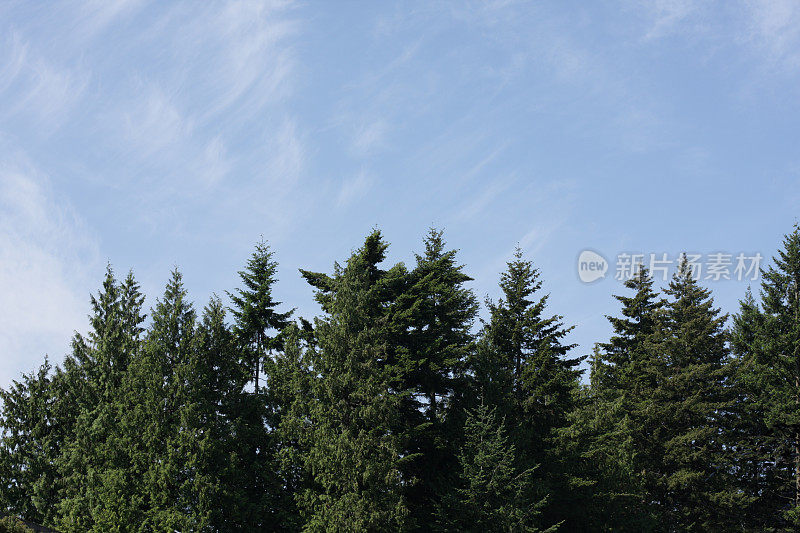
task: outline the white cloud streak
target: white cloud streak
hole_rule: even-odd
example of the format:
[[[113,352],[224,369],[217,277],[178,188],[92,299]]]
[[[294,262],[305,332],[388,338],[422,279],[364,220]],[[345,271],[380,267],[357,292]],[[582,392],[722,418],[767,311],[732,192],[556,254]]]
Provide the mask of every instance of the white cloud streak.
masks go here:
[[[85,326],[89,287],[93,285],[92,275],[101,271],[97,241],[74,210],[50,190],[47,179],[17,156],[17,163],[0,165],[0,354],[0,386],[5,385],[22,370],[31,370],[41,362],[43,354],[48,352],[52,360],[59,361],[69,348],[69,340],[74,330]]]

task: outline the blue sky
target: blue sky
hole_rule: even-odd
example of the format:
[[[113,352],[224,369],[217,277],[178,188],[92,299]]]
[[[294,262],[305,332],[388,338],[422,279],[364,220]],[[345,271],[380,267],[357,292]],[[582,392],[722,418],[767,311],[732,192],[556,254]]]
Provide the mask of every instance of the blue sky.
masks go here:
[[[72,332],[86,330],[89,293],[98,289],[107,261],[121,273],[133,268],[153,304],[173,266],[178,266],[199,309],[212,293],[236,287],[236,274],[261,235],[271,242],[281,266],[277,294],[307,317],[317,312],[311,292],[297,274],[298,267],[329,271],[376,225],[391,243],[390,260],[411,262],[429,226],[441,227],[475,281],[477,295],[497,297],[496,280],[517,243],[542,271],[552,308],[576,327],[571,337],[583,354],[610,332],[603,315],[617,311],[612,295],[621,291],[612,274],[589,286],[578,281],[575,259],[588,247],[612,260],[618,252],[759,252],[770,258],[796,219],[800,201],[800,4],[786,0],[704,3],[677,0],[605,2],[155,2],[124,0],[74,3],[4,2],[0,9],[0,385],[38,365],[45,352],[58,362],[68,350]],[[708,283],[724,310],[733,312],[748,283],[734,280]]]

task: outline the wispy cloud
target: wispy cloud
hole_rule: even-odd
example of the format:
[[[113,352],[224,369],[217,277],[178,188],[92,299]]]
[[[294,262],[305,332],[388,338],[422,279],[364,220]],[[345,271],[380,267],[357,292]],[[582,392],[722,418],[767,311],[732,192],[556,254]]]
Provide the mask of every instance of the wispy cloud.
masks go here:
[[[793,0],[750,0],[747,4],[747,11],[749,16],[748,23],[747,41],[774,67],[785,69],[797,73],[800,68],[800,4]]]
[[[97,240],[87,228],[81,219],[63,198],[58,198],[49,187],[48,180],[20,156],[4,150],[4,164],[0,165],[0,353],[0,382],[5,383],[21,369],[32,369],[46,352],[57,361],[67,349],[73,330],[85,326],[89,287],[94,285],[93,275],[99,274],[100,264]]]
[[[126,144],[133,143],[140,151],[140,156],[144,158],[150,158],[158,152],[169,148],[174,149],[178,143],[189,141],[194,129],[193,120],[185,116],[177,107],[170,97],[156,84],[151,84],[142,91],[141,97],[122,109],[122,122],[124,126]]]
[[[369,191],[374,183],[371,176],[363,169],[354,176],[346,179],[342,183],[337,198],[337,205],[341,208],[348,207],[353,203],[363,198]]]
[[[656,39],[671,33],[697,9],[697,4],[691,0],[654,0],[640,5],[645,9],[649,11],[650,26],[644,35],[645,39]]]
[[[22,116],[32,119],[32,124],[39,128],[40,135],[46,136],[61,125],[67,115],[81,98],[89,80],[87,73],[54,64],[36,52],[17,33],[12,33],[5,38],[7,53],[1,54],[3,66],[0,70],[0,96],[5,100],[4,111],[0,112],[7,118]]]

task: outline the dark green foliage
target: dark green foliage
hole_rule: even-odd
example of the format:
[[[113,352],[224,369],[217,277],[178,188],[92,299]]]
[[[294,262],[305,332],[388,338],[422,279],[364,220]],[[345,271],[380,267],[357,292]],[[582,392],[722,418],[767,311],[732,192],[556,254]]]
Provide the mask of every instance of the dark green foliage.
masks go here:
[[[293,311],[280,312],[276,309],[282,304],[274,299],[273,292],[276,281],[277,264],[268,245],[262,240],[249,259],[246,268],[238,273],[243,287],[229,294],[232,302],[232,314],[235,321],[234,332],[237,340],[240,364],[249,369],[252,393],[241,395],[233,423],[239,449],[235,453],[238,491],[241,497],[235,502],[235,510],[230,516],[237,516],[241,527],[272,527],[280,530],[284,521],[292,521],[295,514],[293,495],[282,488],[276,472],[278,459],[275,455],[276,447],[274,429],[280,426],[281,408],[270,395],[269,387],[262,391],[262,377],[269,383],[277,370],[275,357],[282,349],[281,331],[286,327]]]
[[[622,305],[619,317],[607,317],[613,328],[613,335],[607,343],[597,345],[590,363],[591,373],[589,387],[584,391],[581,406],[572,414],[572,424],[561,434],[565,447],[580,455],[585,477],[592,480],[591,499],[586,503],[586,528],[634,531],[655,530],[659,527],[645,485],[644,474],[650,468],[648,462],[658,454],[651,446],[660,444],[650,436],[654,430],[656,404],[653,400],[654,389],[659,385],[663,366],[657,347],[662,340],[665,327],[664,302],[654,290],[652,279],[645,268],[640,267],[624,286],[635,292],[630,296],[614,296]]]
[[[478,308],[474,294],[464,285],[471,280],[456,261],[456,250],[447,250],[442,232],[431,229],[424,241],[425,253],[416,255],[416,266],[411,272],[396,268],[386,284],[386,295],[395,299],[389,309],[389,325],[392,333],[389,360],[396,370],[398,391],[402,391],[398,431],[401,435],[405,458],[402,467],[411,524],[424,529],[434,518],[437,504],[452,484],[452,473],[456,467],[456,446],[463,418],[460,414],[463,409],[467,362],[475,346],[471,330]]]
[[[45,362],[0,393],[0,514],[70,532],[247,531],[792,531],[800,521],[800,228],[795,228],[765,274],[757,298],[748,291],[729,329],[710,292],[693,279],[686,260],[661,294],[643,267],[627,283],[609,341],[597,344],[589,362],[589,381],[582,384],[563,317],[550,314],[539,271],[518,250],[500,277],[500,299],[487,301],[487,318],[479,332],[473,328],[478,309],[466,272],[439,232],[431,229],[411,270],[402,264],[384,268],[387,246],[377,230],[332,274],[300,271],[315,290],[323,315],[294,323],[274,297],[277,265],[267,244],[259,243],[240,276],[242,287],[231,293],[230,317],[222,300],[213,296],[198,319],[176,269],[145,324],[144,299],[132,274],[118,281],[109,267],[100,291],[92,297],[88,333],[74,335],[71,351],[59,368]],[[15,518],[0,520],[0,531],[25,531]]]
[[[645,484],[664,518],[684,530],[701,531],[725,529],[732,504],[738,503],[735,489],[731,488],[728,478],[729,462],[725,447],[726,424],[723,416],[731,407],[725,384],[728,371],[724,327],[727,317],[714,307],[710,291],[699,286],[694,279],[684,256],[678,270],[665,292],[670,298],[666,308],[665,321],[666,336],[659,348],[664,359],[657,385],[653,392],[653,413],[661,424],[652,423],[651,441],[657,451],[644,475]]]
[[[567,425],[569,413],[576,407],[579,378],[577,367],[581,360],[565,357],[573,346],[563,342],[571,328],[564,327],[561,315],[546,316],[548,295],[540,295],[542,285],[539,272],[530,261],[524,259],[518,248],[499,281],[503,296],[496,303],[487,301],[491,318],[484,329],[484,341],[475,364],[475,374],[478,386],[499,409],[510,427],[511,440],[517,451],[517,465],[524,470],[535,470],[536,484],[535,500],[549,498],[541,520],[548,526],[562,521],[567,514],[567,508],[575,505],[569,495],[580,481],[571,477],[572,462],[559,452],[555,439],[559,430]]]
[[[464,427],[464,441],[458,454],[458,476],[455,482],[455,490],[447,494],[440,512],[439,526],[446,531],[499,532],[539,531],[532,525],[544,501],[532,503],[529,499],[532,479],[532,470],[519,471],[516,449],[509,441],[504,421],[497,419],[496,410],[483,403],[468,412]]]
[[[120,285],[109,266],[101,293],[91,299],[93,313],[90,318],[90,330],[87,338],[77,334],[73,342],[73,352],[66,360],[64,378],[73,404],[62,420],[70,426],[71,432],[57,463],[63,480],[64,490],[58,503],[60,514],[59,527],[66,531],[107,531],[107,525],[118,525],[120,518],[118,512],[122,502],[119,484],[129,464],[127,452],[120,440],[118,420],[123,416],[123,404],[119,401],[130,362],[137,357],[144,318],[141,311],[143,300],[138,284],[130,273]]]
[[[736,373],[741,421],[738,427],[740,462],[744,470],[739,477],[752,501],[747,518],[755,525],[776,523],[776,517],[781,517],[786,527],[798,527],[800,523],[800,401],[800,273],[800,227],[796,226],[784,239],[783,247],[773,259],[773,265],[763,272],[760,307],[749,294],[742,303],[740,313],[735,319],[732,334],[732,344],[736,360]]]
[[[236,322],[236,333],[247,353],[245,360],[249,361],[256,395],[260,392],[259,382],[262,371],[262,364],[269,353],[280,346],[280,339],[274,334],[270,337],[270,332],[280,332],[287,324],[292,311],[281,313],[275,310],[282,303],[274,301],[272,293],[278,264],[272,259],[273,255],[266,242],[261,241],[249,259],[245,270],[238,272],[244,287],[228,294],[233,304],[232,312]]]
[[[380,531],[401,529],[407,513],[401,493],[400,472],[401,449],[396,435],[391,431],[398,413],[399,398],[391,389],[393,377],[386,362],[388,330],[385,317],[385,284],[392,276],[378,267],[385,257],[386,245],[377,231],[366,239],[363,246],[352,255],[344,267],[337,266],[332,277],[304,274],[306,278],[317,286],[327,315],[316,320],[314,329],[316,346],[308,352],[313,373],[305,415],[308,423],[303,464],[312,477],[312,484],[299,496],[307,531]]]
[[[58,473],[54,463],[64,442],[56,416],[59,399],[56,393],[51,364],[46,360],[36,373],[23,375],[20,381],[15,381],[8,390],[1,390],[2,408],[0,423],[2,438],[0,445],[0,512],[4,514],[13,514],[43,523],[51,523],[55,518],[55,506],[58,502],[57,487]]]
[[[0,533],[33,533],[33,530],[29,528],[23,523],[16,518],[12,517],[6,517],[1,519],[0,520]]]

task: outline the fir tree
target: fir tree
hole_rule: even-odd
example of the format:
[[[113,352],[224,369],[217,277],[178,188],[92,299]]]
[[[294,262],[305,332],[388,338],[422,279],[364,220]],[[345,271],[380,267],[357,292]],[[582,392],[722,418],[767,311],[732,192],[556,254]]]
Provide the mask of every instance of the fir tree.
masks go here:
[[[180,446],[182,427],[182,408],[187,400],[187,387],[182,370],[192,356],[196,316],[192,304],[188,301],[181,274],[175,269],[167,283],[163,297],[157,301],[151,312],[152,321],[140,357],[132,364],[125,393],[128,407],[122,421],[125,442],[131,456],[130,471],[137,483],[135,493],[131,495],[132,509],[130,517],[138,529],[171,530],[191,530],[197,526],[192,511],[182,499],[181,488],[190,476],[189,466]]]
[[[773,264],[763,272],[761,287],[761,308],[746,299],[735,326],[733,346],[741,363],[738,367],[737,375],[751,423],[749,441],[758,446],[752,459],[758,469],[752,481],[757,483],[757,495],[764,506],[758,509],[777,508],[788,523],[796,527],[800,522],[800,392],[800,241],[800,227],[795,226],[794,230],[783,238],[783,247],[773,259]]]
[[[484,402],[469,412],[464,425],[464,441],[458,453],[459,474],[455,492],[448,494],[440,511],[439,525],[446,531],[505,532],[539,531],[532,524],[544,501],[532,504],[526,497],[530,492],[531,470],[519,471],[515,448],[509,441],[503,420],[497,420],[496,408],[491,408]]]
[[[550,495],[551,500],[543,513],[544,523],[559,523],[569,512],[563,507],[568,504],[559,497],[567,495],[569,480],[562,458],[558,457],[556,440],[558,430],[568,424],[568,414],[576,407],[580,358],[568,359],[567,354],[573,346],[562,342],[571,329],[565,327],[559,315],[546,316],[548,295],[539,295],[542,285],[539,272],[530,261],[524,259],[518,248],[499,281],[503,296],[495,303],[487,300],[490,316],[484,334],[489,344],[487,352],[500,370],[501,375],[510,376],[510,393],[500,404],[513,429],[512,440],[518,452],[518,464],[525,469],[538,468],[537,500]]]
[[[197,531],[233,531],[248,527],[237,514],[238,503],[248,497],[238,482],[239,449],[234,426],[238,408],[242,401],[242,391],[248,379],[247,369],[237,358],[235,339],[225,322],[225,309],[220,299],[214,295],[206,307],[194,333],[193,346],[189,357],[179,369],[180,378],[185,390],[180,408],[180,430],[176,445],[179,455],[185,458],[187,470],[179,488],[180,500],[184,508],[191,510],[191,522]]]
[[[397,437],[390,429],[396,424],[398,398],[392,391],[393,378],[386,363],[388,331],[385,316],[384,283],[388,274],[379,268],[387,246],[377,231],[369,235],[362,247],[351,256],[345,267],[336,266],[332,277],[304,272],[304,276],[318,288],[328,316],[316,320],[314,329],[317,346],[310,352],[313,374],[307,411],[310,425],[306,432],[307,452],[304,458],[306,469],[313,477],[312,485],[303,494],[300,501],[306,521],[305,531],[342,530],[353,531],[396,530],[403,526],[407,512],[402,497],[400,478],[401,449]]]
[[[57,501],[58,472],[56,468],[56,461],[63,443],[63,437],[57,416],[57,393],[54,387],[54,376],[49,362],[46,357],[44,362],[35,373],[25,374],[7,390],[0,390],[2,405],[0,412],[0,514],[18,516],[41,524],[52,524],[55,520],[55,505]]]
[[[121,285],[115,278],[112,269],[108,267],[102,291],[91,299],[93,313],[90,318],[90,330],[87,339],[77,334],[73,342],[73,353],[66,359],[64,376],[75,403],[70,437],[57,463],[64,480],[64,490],[59,504],[61,515],[60,528],[70,531],[93,531],[104,530],[103,522],[111,520],[115,523],[120,521],[118,514],[110,509],[124,504],[125,498],[118,486],[110,487],[127,465],[126,449],[118,447],[119,420],[123,410],[120,403],[123,383],[131,360],[138,350],[144,317],[141,311],[143,300],[138,284],[130,273]]]
[[[272,292],[278,265],[273,259],[273,254],[266,242],[261,241],[257,245],[244,270],[238,273],[244,287],[228,294],[233,304],[232,311],[236,324],[237,335],[248,352],[249,363],[251,367],[255,393],[260,394],[259,380],[262,372],[262,365],[270,352],[279,346],[278,333],[286,326],[293,311],[279,312],[275,309],[282,304],[274,300]]]
[[[699,286],[684,255],[680,261],[679,268],[665,292],[670,297],[666,309],[666,338],[659,348],[664,359],[664,373],[652,393],[655,403],[652,413],[659,418],[652,425],[651,442],[657,442],[660,455],[650,459],[652,468],[645,473],[645,484],[664,517],[683,530],[707,531],[711,529],[724,529],[730,510],[725,507],[736,497],[728,479],[729,465],[724,438],[724,416],[731,406],[725,385],[727,374],[727,352],[724,325],[727,317],[714,307],[710,291]]]
[[[238,418],[235,423],[241,449],[240,460],[240,485],[245,488],[243,493],[246,497],[240,508],[240,514],[250,525],[265,523],[277,527],[274,512],[282,508],[293,507],[292,499],[280,486],[275,474],[276,469],[275,442],[271,432],[280,425],[279,412],[268,397],[269,392],[259,384],[264,375],[269,386],[270,375],[275,372],[275,353],[281,350],[281,332],[287,325],[293,310],[282,312],[277,310],[282,304],[274,299],[273,292],[278,266],[268,245],[262,240],[257,245],[246,266],[239,274],[243,287],[229,294],[233,304],[232,311],[235,322],[234,330],[240,346],[243,364],[249,366],[252,378],[253,394],[242,398]]]
[[[782,470],[788,463],[780,435],[768,424],[769,414],[773,408],[770,396],[773,389],[782,379],[769,364],[769,360],[761,344],[764,340],[764,314],[749,288],[740,304],[739,314],[734,315],[730,335],[730,341],[732,354],[730,388],[735,402],[731,410],[729,439],[735,459],[732,474],[743,498],[737,513],[743,529],[764,530],[777,525],[788,527],[782,515],[789,508],[785,480]],[[784,460],[775,461],[779,456]]]
[[[613,296],[621,305],[620,316],[607,316],[614,333],[608,342],[597,344],[590,363],[591,377],[589,388],[583,391],[579,408],[572,413],[570,424],[559,434],[563,450],[581,458],[579,465],[583,471],[583,477],[591,482],[589,498],[585,501],[583,518],[586,528],[637,531],[657,529],[658,523],[654,518],[641,474],[649,469],[647,459],[655,454],[649,447],[652,422],[652,395],[663,369],[654,347],[661,341],[664,321],[664,301],[653,288],[653,281],[646,268],[640,265],[624,286],[633,292],[632,296],[619,295]]]
[[[402,391],[400,420],[405,459],[403,466],[407,500],[411,511],[411,521],[423,529],[433,520],[438,499],[448,491],[452,481],[450,473],[456,466],[455,447],[462,418],[467,362],[475,346],[471,330],[478,308],[473,292],[464,285],[473,279],[463,272],[464,267],[456,261],[457,250],[447,250],[442,231],[431,229],[424,241],[425,253],[416,255],[416,267],[410,272],[396,268],[396,284],[386,284],[394,301],[389,308],[393,357],[399,373],[398,391]]]

